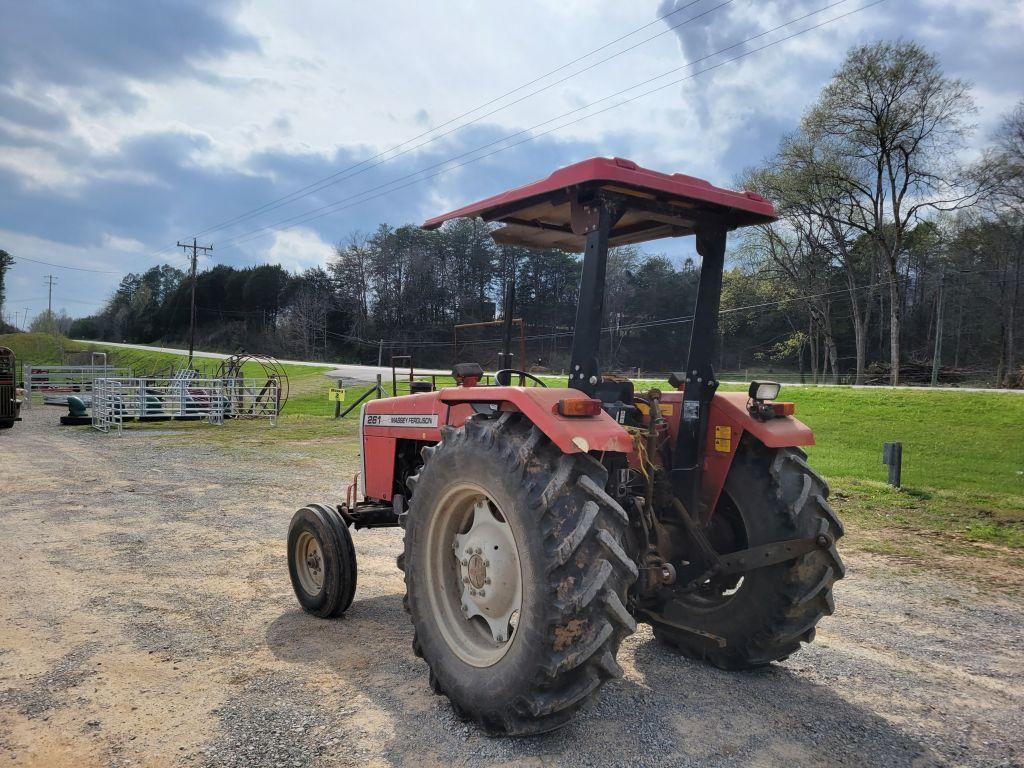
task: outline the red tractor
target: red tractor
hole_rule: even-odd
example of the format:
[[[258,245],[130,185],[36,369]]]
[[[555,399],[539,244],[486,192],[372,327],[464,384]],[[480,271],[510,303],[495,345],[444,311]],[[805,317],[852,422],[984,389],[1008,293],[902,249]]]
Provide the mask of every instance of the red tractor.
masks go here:
[[[717,393],[714,358],[727,231],[774,220],[774,207],[758,195],[724,190],[694,177],[648,171],[626,160],[595,158],[561,169],[545,179],[427,221],[428,230],[456,217],[478,217],[503,225],[492,233],[496,242],[584,253],[568,387],[554,389],[526,371],[506,369],[495,374],[496,386],[482,386],[479,364],[455,365],[455,387],[368,402],[361,413],[362,498],[354,485],[341,506],[307,505],[293,516],[288,537],[289,568],[296,595],[304,610],[322,617],[338,616],[352,603],[356,582],[355,552],[348,528],[404,527],[405,604],[414,628],[413,651],[427,663],[432,690],[448,697],[457,715],[495,733],[529,735],[562,726],[607,680],[622,675],[615,654],[639,621],[650,623],[656,636],[682,653],[732,671],[783,660],[813,638],[818,620],[833,612],[832,586],[845,572],[835,546],[844,529],[827,502],[827,484],[809,466],[801,446],[814,444],[812,432],[793,417],[793,404],[777,402],[778,384],[753,381],[747,393]],[[693,234],[702,263],[686,367],[668,378],[673,390],[637,392],[629,380],[603,376],[597,366],[608,247]]]
[[[0,347],[0,430],[10,429],[16,421],[21,421],[20,410],[22,404],[16,384],[17,368],[16,359],[13,351],[5,347]]]

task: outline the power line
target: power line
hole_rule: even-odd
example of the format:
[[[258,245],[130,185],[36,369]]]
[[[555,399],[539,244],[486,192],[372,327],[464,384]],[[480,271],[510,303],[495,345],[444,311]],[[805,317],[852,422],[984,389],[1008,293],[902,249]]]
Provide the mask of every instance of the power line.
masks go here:
[[[862,291],[886,286],[894,282],[910,282],[914,277],[908,276],[895,281],[885,281],[857,286],[840,288],[824,292],[792,296],[760,303],[744,305],[720,310],[720,315],[755,309],[768,309],[790,302],[795,302],[842,294],[841,300],[846,300],[851,291]],[[366,339],[355,335],[328,331],[328,335],[375,348],[382,345],[392,348],[414,344],[418,346],[454,346],[454,342],[442,341]],[[603,333],[635,330],[688,323],[693,320],[693,315],[687,315],[639,322],[616,326],[607,326],[601,329]],[[262,310],[236,310],[198,306],[196,310],[221,315],[262,315]],[[537,334],[522,337],[527,341],[566,337],[574,335],[571,331]],[[475,345],[495,345],[503,343],[500,339],[483,339],[464,342]],[[998,271],[989,269],[978,269],[974,270],[958,270],[956,274],[976,274]],[[833,321],[851,319],[854,315],[831,316]]]
[[[371,157],[324,177],[281,197],[272,200],[260,206],[196,232],[196,237],[211,233],[248,219],[254,216],[288,204],[331,185],[325,183],[389,154],[440,129],[465,118],[580,62],[601,51],[637,33],[693,6],[702,0],[692,1],[659,17],[531,80],[483,103]],[[453,132],[469,126],[488,116],[511,106],[636,48],[734,1],[726,0],[711,9],[668,28],[547,86],[431,139],[380,162],[387,162],[401,155],[435,141]],[[350,178],[371,168],[365,169],[344,178]],[[155,252],[154,256],[168,249]]]
[[[431,144],[443,138],[479,122],[484,119],[507,109],[569,80],[662,35],[666,34],[686,24],[709,14],[734,1],[724,0],[718,4],[707,10],[610,56],[528,93],[508,103],[480,115],[467,122],[436,135],[429,139],[406,148],[390,157],[382,159],[362,169],[323,184],[314,184],[315,188],[284,202],[266,207],[264,212],[279,208],[373,169]],[[257,214],[241,217],[236,223],[251,218]],[[843,3],[848,0],[838,0]]]
[[[256,239],[266,230],[280,231],[281,225],[292,223],[287,229],[386,195],[428,180],[516,147],[639,99],[643,97],[694,78],[701,74],[763,50],[885,1],[879,0],[766,45],[701,70],[693,74],[639,94],[588,115],[584,115],[568,122],[485,154],[377,194],[361,199],[355,199],[385,188],[509,140],[623,94],[726,52],[848,1],[837,0],[830,4],[685,64],[569,111],[475,148],[339,200],[233,237],[227,241],[230,248]],[[350,200],[356,200],[348,205],[340,205]]]
[[[447,168],[441,167],[506,141],[639,88],[680,70],[685,69],[830,9],[849,0],[837,0],[827,5],[685,64],[569,111],[481,146],[347,197],[230,238],[222,248],[231,248],[262,237],[267,230],[283,231],[412,186],[538,139],[544,136],[695,78],[700,75],[767,49],[880,4],[886,0],[876,0],[853,10],[785,36],[780,39],[714,64],[689,75],[645,91],[589,114],[584,115],[516,142]],[[440,166],[438,171],[417,179],[412,178]],[[412,181],[387,189],[408,179]]]
[[[19,261],[25,261],[61,269],[103,274],[121,274],[121,272],[69,266],[30,258],[22,256],[15,256],[15,264]]]
[[[812,294],[798,295],[770,301],[721,309],[719,315],[779,306],[786,303],[839,294],[848,294],[851,290],[848,286],[843,288]],[[347,334],[329,332],[329,335],[376,347],[380,345],[391,348],[414,344],[418,347],[429,346],[436,347],[455,346],[453,341],[392,340],[370,340]],[[694,315],[688,315],[616,326],[606,326],[601,329],[602,333],[616,332],[689,323],[693,321]],[[525,341],[569,337],[573,336],[573,330],[546,334],[537,334],[523,337]],[[852,290],[857,291],[866,290],[892,284],[893,280],[859,286],[855,286]],[[484,340],[470,342],[478,345],[503,343],[500,339],[488,341]],[[902,278],[898,283],[908,278]]]
[[[106,301],[100,302],[96,302],[64,297],[66,298],[61,299],[61,302],[68,302],[90,306],[102,306],[106,304]]]
[[[823,292],[797,295],[763,302],[721,309],[719,315],[730,314],[758,309],[763,310],[789,303],[842,294],[844,297],[852,291],[863,291],[890,285],[894,282],[907,282],[911,277],[904,277],[894,281],[884,281],[857,286],[840,288]],[[615,326],[604,326],[601,333],[617,332],[691,323],[694,315],[687,315]],[[454,342],[406,340],[369,340],[354,336],[332,332],[330,335],[348,339],[374,347],[382,344],[386,347],[405,346],[412,344],[419,346],[453,346]],[[572,330],[545,334],[536,334],[523,337],[525,341],[570,337],[574,334]],[[476,345],[501,344],[501,339],[473,341]],[[957,274],[970,274],[988,272],[993,270],[961,270]],[[839,320],[853,318],[849,315],[832,319]]]

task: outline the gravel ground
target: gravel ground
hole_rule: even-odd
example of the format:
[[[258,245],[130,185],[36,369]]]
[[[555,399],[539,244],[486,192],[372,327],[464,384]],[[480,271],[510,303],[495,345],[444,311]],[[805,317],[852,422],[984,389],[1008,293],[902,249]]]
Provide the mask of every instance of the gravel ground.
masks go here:
[[[837,587],[837,614],[820,625],[817,642],[786,662],[755,673],[726,673],[681,659],[657,643],[645,626],[625,642],[620,657],[626,677],[608,685],[572,725],[549,736],[493,740],[455,720],[445,700],[430,694],[425,665],[410,652],[411,627],[401,607],[402,581],[393,561],[402,541],[396,530],[361,531],[356,536],[360,580],[355,602],[346,617],[325,623],[298,611],[287,576],[283,537],[292,511],[302,502],[337,498],[354,467],[328,444],[231,447],[198,438],[206,425],[188,433],[133,429],[118,437],[55,426],[57,412],[37,407],[0,444],[0,766],[432,766],[436,765],[627,766],[1020,766],[1024,757],[1024,626],[1021,597],[983,591],[940,570],[914,573],[882,557],[847,551],[848,577]]]

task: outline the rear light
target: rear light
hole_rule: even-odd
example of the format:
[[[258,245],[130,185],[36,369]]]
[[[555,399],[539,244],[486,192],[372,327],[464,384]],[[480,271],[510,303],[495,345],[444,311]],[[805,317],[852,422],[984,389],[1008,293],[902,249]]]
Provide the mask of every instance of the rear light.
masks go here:
[[[748,396],[755,401],[767,401],[774,400],[778,395],[781,388],[779,383],[768,381],[755,380],[751,382],[748,391]]]
[[[602,404],[600,400],[585,398],[575,398],[573,399],[565,399],[558,401],[554,410],[559,415],[565,417],[588,417],[600,415],[602,408]]]
[[[791,416],[795,414],[795,404],[791,402],[773,402],[769,404],[775,417]]]

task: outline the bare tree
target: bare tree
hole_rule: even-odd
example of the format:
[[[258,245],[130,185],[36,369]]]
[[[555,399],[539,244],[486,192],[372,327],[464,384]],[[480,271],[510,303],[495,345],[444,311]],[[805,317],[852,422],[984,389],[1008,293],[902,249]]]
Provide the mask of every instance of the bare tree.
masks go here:
[[[1001,168],[998,178],[995,199],[1006,206],[1013,208],[1017,216],[1024,216],[1024,98],[1004,119],[996,137],[997,141],[996,160]]]
[[[828,289],[831,272],[831,255],[819,247],[810,233],[814,221],[793,217],[780,224],[762,225],[751,232],[744,242],[744,250],[760,267],[763,274],[782,287],[782,295],[795,294],[808,312],[810,325],[808,336],[812,343],[811,356],[815,384],[818,380],[817,339],[821,339],[825,358],[821,362],[821,375],[829,377],[832,383],[838,383],[838,352],[833,325],[831,293]]]
[[[327,319],[334,302],[334,293],[332,284],[326,272],[322,268],[314,267],[293,279],[297,284],[284,308],[282,330],[294,347],[302,351],[303,359],[314,359],[317,354],[317,339],[321,340],[325,357],[328,345],[327,332]]]
[[[344,244],[338,243],[335,247],[335,253],[327,267],[335,286],[339,299],[349,310],[351,320],[350,335],[361,338],[370,320],[370,255],[366,236],[358,232],[353,232]]]
[[[789,227],[807,241],[805,270],[812,267],[819,278],[832,275],[829,268],[835,261],[842,269],[850,302],[855,345],[855,382],[862,385],[866,365],[867,335],[873,305],[875,262],[873,249],[866,254],[859,242],[862,233],[850,222],[850,212],[854,207],[849,186],[837,182],[843,175],[838,165],[842,162],[825,147],[818,146],[806,135],[799,132],[784,139],[776,156],[764,170],[751,174],[745,183],[756,188],[775,202],[778,211]],[[814,308],[824,324],[821,302]],[[825,335],[827,349],[831,333]]]
[[[818,145],[825,147],[837,162],[832,164],[833,182],[845,190],[844,203],[850,207],[845,220],[871,238],[884,269],[889,289],[891,385],[899,384],[903,302],[899,264],[907,234],[919,218],[929,210],[952,209],[973,203],[980,191],[955,164],[954,157],[971,129],[965,120],[974,110],[967,82],[946,77],[936,59],[914,42],[879,42],[853,48],[804,121],[803,130]]]
[[[993,179],[994,193],[988,201],[1004,236],[1003,258],[999,275],[1003,319],[1001,331],[1001,351],[998,375],[999,385],[1010,386],[1016,375],[1016,326],[1020,315],[1019,308],[1021,297],[1021,274],[1024,263],[1024,99],[1005,117],[997,135],[997,149],[994,157],[996,172]]]

